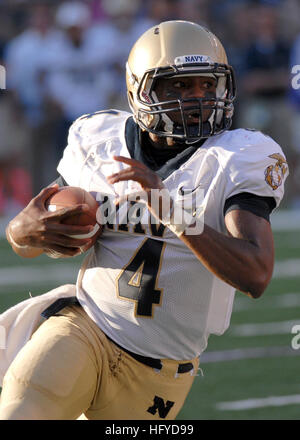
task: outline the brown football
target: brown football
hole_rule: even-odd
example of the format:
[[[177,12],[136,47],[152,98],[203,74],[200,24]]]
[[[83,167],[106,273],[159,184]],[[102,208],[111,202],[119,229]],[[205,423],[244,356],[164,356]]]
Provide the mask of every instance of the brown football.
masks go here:
[[[92,236],[96,233],[101,233],[102,229],[102,225],[98,225],[96,215],[99,204],[91,194],[85,190],[79,187],[66,186],[64,187],[60,187],[57,192],[48,198],[45,205],[48,211],[55,211],[61,209],[65,207],[71,207],[75,205],[81,204],[85,204],[89,206],[90,210],[84,213],[78,214],[73,215],[64,219],[63,223],[71,225],[79,225],[83,226],[88,225],[95,225],[95,231],[92,231],[91,236]],[[101,231],[98,230],[100,226]],[[84,238],[81,235],[80,238]]]

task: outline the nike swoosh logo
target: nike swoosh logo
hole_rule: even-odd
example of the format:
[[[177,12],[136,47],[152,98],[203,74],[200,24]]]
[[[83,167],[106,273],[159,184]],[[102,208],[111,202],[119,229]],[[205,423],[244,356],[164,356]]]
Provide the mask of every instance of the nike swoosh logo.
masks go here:
[[[178,193],[182,196],[191,194],[202,185],[198,185],[196,188],[192,189],[186,189],[184,190],[182,185],[178,190]]]

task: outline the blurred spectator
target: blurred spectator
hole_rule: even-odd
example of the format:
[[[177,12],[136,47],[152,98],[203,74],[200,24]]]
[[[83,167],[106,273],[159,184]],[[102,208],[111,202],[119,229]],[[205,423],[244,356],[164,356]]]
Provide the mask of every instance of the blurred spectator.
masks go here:
[[[58,38],[58,34],[57,30],[53,28],[51,18],[51,11],[48,5],[37,4],[32,7],[29,16],[29,25],[21,34],[11,40],[6,47],[5,54],[5,62],[7,70],[8,88],[14,90],[21,103],[24,107],[25,114],[28,119],[29,124],[35,126],[39,124],[43,118],[43,92],[40,80],[41,57],[44,51],[46,46],[54,41]]]
[[[92,23],[103,20],[105,18],[105,14],[103,11],[102,5],[102,1],[100,0],[90,0],[89,3],[92,21]]]
[[[209,9],[208,0],[185,0],[184,2],[180,1],[177,2],[178,6],[177,7],[177,18],[181,20],[191,20],[198,24],[203,25],[210,28]]]
[[[109,75],[114,87],[110,91],[109,107],[114,107],[125,110],[129,109],[126,95],[125,68],[128,56],[132,46],[138,38],[141,35],[150,27],[154,24],[151,19],[142,17],[138,18],[141,8],[141,4],[140,0],[102,0],[102,9],[105,14],[106,18],[105,22],[100,24],[97,29],[95,38],[102,42],[108,47],[112,47],[111,54]]]
[[[283,0],[280,8],[278,8],[279,20],[279,30],[280,34],[288,43],[292,43],[295,37],[300,30],[299,24],[300,10],[300,4],[299,0]]]
[[[68,2],[63,4],[58,8],[56,16],[56,23],[63,32],[60,38],[46,47],[42,58],[42,62],[45,75],[45,93],[48,99],[52,101],[60,108],[62,117],[69,123],[83,114],[92,112],[106,107],[108,94],[108,83],[111,84],[108,73],[109,65],[114,56],[112,43],[98,39],[94,29],[88,27],[90,23],[90,11],[84,3],[78,2]]]
[[[161,22],[171,20],[178,19],[178,7],[181,3],[185,3],[178,0],[145,0],[145,13],[148,18],[154,25]]]
[[[21,168],[27,170],[22,161],[25,156],[31,171],[34,194],[56,176],[56,163],[65,146],[69,125],[80,115],[115,106],[128,111],[125,89],[125,64],[132,45],[145,30],[159,22],[174,19],[190,20],[207,26],[221,38],[228,55],[229,63],[233,65],[237,75],[238,94],[233,128],[238,125],[259,129],[273,136],[282,146],[295,169],[288,181],[288,192],[300,186],[300,166],[296,166],[300,153],[299,125],[300,121],[300,90],[291,90],[290,96],[293,103],[293,113],[285,98],[289,82],[289,48],[295,39],[291,64],[300,64],[300,26],[299,22],[300,0],[86,0],[78,1],[38,0],[24,0],[16,2],[1,0],[0,5],[0,63],[7,65],[7,88],[15,93],[15,98],[9,93],[10,103],[4,111],[3,99],[0,94],[1,132],[1,160],[0,171],[2,178],[0,188],[3,188],[4,169],[6,174],[6,182],[12,168],[22,159]],[[11,141],[8,148],[5,139],[16,139],[19,126],[23,143],[19,148],[23,152],[8,160]],[[0,189],[0,205],[3,206],[3,193]]]
[[[2,12],[3,6],[2,7],[0,6],[0,63],[3,64],[4,62],[4,49],[6,45],[7,38],[10,38],[12,24],[11,21],[11,17],[5,15],[5,14],[1,13]]]
[[[1,137],[0,135],[0,217],[3,216],[12,218],[29,202],[32,197],[31,179],[28,170],[27,155],[30,139],[29,130],[18,103],[14,100],[13,95],[8,92],[3,92],[1,96],[0,105]]]
[[[243,100],[239,115],[239,125],[264,131],[272,136],[284,149],[290,145],[289,136],[289,129],[290,113],[286,98],[289,82],[289,49],[283,40],[281,40],[278,34],[278,9],[273,6],[261,4],[254,6],[251,15],[251,22],[253,30],[252,41],[247,50],[245,56],[245,71],[240,81]]]
[[[252,9],[250,1],[240,1],[242,2],[232,4],[231,6],[227,8],[226,17],[226,26],[222,27],[226,29],[223,30],[224,38],[226,42],[226,51],[230,65],[232,65],[235,71],[238,80],[243,76],[245,72],[249,67],[247,64],[247,51],[252,34],[252,21],[251,19]]]
[[[298,208],[300,208],[300,135],[299,131],[300,121],[300,33],[295,40],[291,50],[290,69],[293,75],[291,79],[290,93],[289,94],[292,107],[291,128],[292,144],[293,150],[292,173],[293,187],[297,195],[294,198],[293,205]]]
[[[245,70],[240,79],[240,90],[239,111],[236,117],[238,125],[260,130],[269,135],[281,145],[287,156],[288,162],[291,162],[291,108],[288,104],[287,95],[290,77],[289,72],[289,63],[290,49],[285,41],[281,36],[279,30],[279,8],[266,1],[253,5],[250,18],[253,31],[252,39],[245,54]],[[292,195],[288,189],[285,201]]]
[[[35,134],[35,151],[39,161],[47,164],[40,179],[42,186],[55,177],[55,171],[57,163],[66,145],[68,130],[73,121],[84,114],[107,108],[112,88],[114,84],[109,69],[115,58],[115,41],[110,41],[104,38],[100,38],[95,27],[90,26],[91,18],[90,10],[84,2],[63,2],[57,9],[55,18],[57,27],[61,31],[56,39],[48,42],[43,48],[43,52],[39,55],[40,59],[40,73],[43,92],[43,107],[46,117],[43,123]],[[41,137],[45,142],[42,153],[39,145]]]
[[[14,92],[16,98],[20,104],[23,110],[31,136],[31,141],[26,154],[30,159],[30,169],[33,180],[33,189],[34,193],[38,192],[47,179],[48,159],[53,157],[53,145],[48,140],[41,128],[45,123],[47,116],[45,112],[44,101],[44,93],[41,74],[42,62],[42,56],[47,46],[53,44],[59,37],[59,32],[54,27],[52,21],[52,9],[48,4],[33,3],[29,8],[27,12],[28,24],[24,31],[8,42],[5,51],[5,62],[7,70],[7,88]],[[17,16],[18,9],[16,8],[13,15]]]
[[[243,90],[246,94],[258,97],[280,97],[285,95],[287,89],[289,76],[288,73],[289,49],[285,43],[278,36],[278,27],[277,16],[278,12],[276,8],[263,5],[255,6],[252,15],[252,20],[254,35],[253,41],[250,45],[246,54],[246,68],[248,72],[244,78],[243,85]]]
[[[299,132],[300,114],[300,34],[299,34],[293,44],[291,51],[290,66],[290,70],[292,74],[290,92],[290,100],[293,106],[294,114],[295,118],[294,118],[297,122],[294,124],[295,126],[293,142],[294,148],[300,153],[300,136]],[[296,120],[299,118],[299,121]]]
[[[251,18],[252,10],[252,5],[250,1],[245,0],[238,2],[230,2],[224,12],[225,25],[222,26],[223,30],[219,32],[220,23],[213,21],[212,26],[217,29],[215,31],[217,35],[221,34],[226,45],[225,49],[227,54],[229,64],[234,68],[236,79],[236,84],[238,92],[236,101],[235,102],[235,110],[232,124],[232,128],[238,128],[239,125],[238,116],[240,112],[239,104],[242,99],[243,102],[243,96],[242,92],[241,81],[248,67],[247,64],[247,51],[252,34],[252,22]]]

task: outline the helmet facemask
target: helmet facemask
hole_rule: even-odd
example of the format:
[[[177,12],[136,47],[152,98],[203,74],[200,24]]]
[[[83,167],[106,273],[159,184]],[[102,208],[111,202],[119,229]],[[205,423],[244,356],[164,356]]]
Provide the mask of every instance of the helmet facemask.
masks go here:
[[[147,70],[139,83],[135,81],[136,93],[129,95],[129,103],[135,115],[136,121],[142,129],[162,137],[170,137],[187,144],[196,143],[200,140],[222,132],[230,127],[233,113],[233,103],[235,96],[235,84],[233,71],[231,67],[225,64],[212,63],[186,64],[182,66],[174,64],[170,66]],[[174,99],[159,101],[155,91],[156,85],[160,78],[179,78],[185,76],[201,76],[214,77],[217,82],[216,93],[214,97],[180,99]],[[198,116],[198,121],[195,125],[190,123],[191,112]],[[180,123],[175,123],[172,118],[175,111],[180,117]],[[203,115],[209,111],[209,117],[204,120]],[[130,70],[128,65],[127,72],[130,76]]]

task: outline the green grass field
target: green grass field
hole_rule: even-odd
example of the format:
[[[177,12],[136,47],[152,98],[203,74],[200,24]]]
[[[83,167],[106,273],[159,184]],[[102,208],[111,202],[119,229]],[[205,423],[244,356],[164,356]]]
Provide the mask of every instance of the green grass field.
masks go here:
[[[201,358],[202,376],[200,371],[185,405],[179,415],[177,420],[209,420],[218,419],[235,420],[242,419],[247,420],[270,419],[275,420],[300,419],[300,379],[298,375],[300,368],[300,350],[292,349],[291,342],[294,336],[291,332],[293,325],[300,325],[300,224],[298,231],[281,231],[275,233],[276,257],[276,266],[273,279],[263,297],[257,300],[253,300],[238,292],[236,298],[230,327],[223,336],[210,336],[208,349]],[[74,282],[81,260],[80,256],[72,260],[51,260],[45,256],[32,260],[21,259],[12,253],[5,240],[0,239],[0,313],[16,303],[29,297],[29,291],[34,296],[45,292],[61,283]]]

